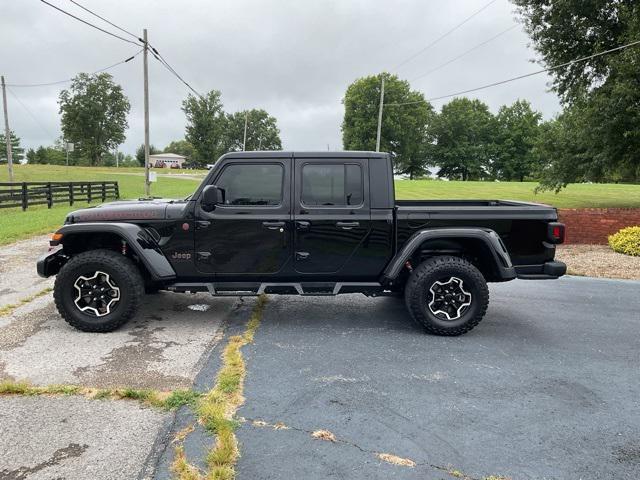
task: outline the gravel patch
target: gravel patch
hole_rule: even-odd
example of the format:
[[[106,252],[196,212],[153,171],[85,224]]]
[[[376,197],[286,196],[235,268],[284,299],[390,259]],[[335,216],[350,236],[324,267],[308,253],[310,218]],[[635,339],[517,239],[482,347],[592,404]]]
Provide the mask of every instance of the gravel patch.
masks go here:
[[[614,252],[609,246],[603,245],[564,245],[558,247],[556,253],[556,258],[566,263],[568,267],[568,274],[573,275],[597,277],[620,279],[640,280],[640,257],[634,257]]]

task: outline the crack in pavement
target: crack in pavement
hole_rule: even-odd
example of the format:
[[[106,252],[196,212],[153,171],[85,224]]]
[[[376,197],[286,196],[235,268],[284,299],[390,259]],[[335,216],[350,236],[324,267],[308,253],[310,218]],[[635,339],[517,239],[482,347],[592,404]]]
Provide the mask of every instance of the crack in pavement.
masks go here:
[[[245,424],[257,428],[270,428],[274,430],[291,430],[307,434],[313,437],[318,430],[310,430],[300,427],[292,426],[282,422],[270,423],[260,419],[254,419],[241,416],[238,420]],[[447,467],[427,462],[416,462],[412,460],[416,467],[423,467],[428,468],[442,472],[454,477],[464,480],[483,480],[483,478],[475,477],[455,471],[455,474],[453,467]],[[368,449],[361,446],[354,442],[334,436],[331,440],[331,443],[340,444],[355,448],[363,453],[375,455],[378,459],[380,454],[388,454],[388,452],[384,452]]]
[[[164,350],[172,346],[179,346],[180,344],[171,340],[164,341],[156,338],[155,334],[166,329],[162,326],[149,329],[147,324],[141,326],[137,326],[128,333],[132,338],[122,345],[114,349],[102,359],[104,364],[78,367],[73,371],[73,375],[79,378],[81,384],[92,384],[98,382],[105,385],[116,386],[124,384],[123,372],[125,372],[127,384],[131,386],[131,379],[136,378],[133,386],[139,386],[139,379],[143,379],[145,386],[153,385],[174,384],[186,389],[191,383],[190,379],[174,375],[169,375],[150,369],[151,364],[165,362]]]
[[[34,466],[30,467],[23,466],[13,470],[9,470],[5,469],[0,471],[0,480],[25,480],[30,475],[38,472],[52,466],[59,465],[64,459],[79,457],[90,447],[85,444],[81,445],[76,443],[72,443],[65,447],[61,448],[55,451],[51,457],[51,458]]]

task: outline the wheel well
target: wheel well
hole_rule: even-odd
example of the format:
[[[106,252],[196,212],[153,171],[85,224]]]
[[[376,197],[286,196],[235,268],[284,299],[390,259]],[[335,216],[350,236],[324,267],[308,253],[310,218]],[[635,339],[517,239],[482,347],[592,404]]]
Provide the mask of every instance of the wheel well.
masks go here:
[[[499,279],[499,273],[495,261],[495,257],[489,246],[482,240],[475,238],[464,238],[448,239],[434,239],[425,241],[414,253],[411,258],[412,265],[417,265],[429,258],[442,255],[450,255],[462,257],[469,261],[480,271],[487,281],[495,281]]]
[[[151,276],[149,272],[143,263],[133,250],[128,245],[125,239],[116,233],[110,232],[88,232],[84,233],[77,233],[65,235],[62,245],[63,245],[64,253],[70,257],[86,251],[101,249],[112,250],[123,254],[129,258],[136,264],[142,275],[146,284],[152,283]]]

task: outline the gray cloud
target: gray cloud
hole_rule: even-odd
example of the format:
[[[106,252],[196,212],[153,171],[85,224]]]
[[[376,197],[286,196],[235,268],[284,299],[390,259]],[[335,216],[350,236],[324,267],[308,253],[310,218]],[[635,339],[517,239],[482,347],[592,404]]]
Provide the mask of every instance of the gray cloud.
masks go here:
[[[227,112],[253,107],[264,108],[278,118],[285,149],[341,149],[340,125],[343,113],[341,99],[348,84],[356,78],[392,68],[485,4],[486,0],[397,0],[346,0],[300,1],[289,0],[181,1],[117,1],[79,0],[82,4],[131,31],[139,32],[147,26],[150,40],[197,91],[220,89]],[[135,54],[137,48],[94,30],[37,1],[3,1],[0,28],[0,70],[10,83],[37,83],[69,78],[81,71],[93,71]],[[430,75],[411,83],[431,98],[532,71],[535,53],[528,45],[528,38],[520,25],[498,39]],[[397,71],[402,78],[413,79],[516,23],[512,5],[506,0],[499,0],[451,35]],[[27,147],[50,143],[60,134],[57,97],[62,86],[10,89],[36,117],[37,121],[9,94],[11,125]],[[179,107],[189,91],[151,57],[150,61],[151,141],[160,148],[184,135],[184,116]],[[488,103],[492,110],[524,97],[548,118],[559,110],[557,97],[548,91],[549,78],[542,75],[471,94]],[[142,141],[142,56],[109,71],[123,87],[132,104],[127,139],[121,150],[132,153]],[[91,21],[100,22],[65,0],[50,0],[61,7]],[[436,101],[433,105],[438,108],[447,101]]]

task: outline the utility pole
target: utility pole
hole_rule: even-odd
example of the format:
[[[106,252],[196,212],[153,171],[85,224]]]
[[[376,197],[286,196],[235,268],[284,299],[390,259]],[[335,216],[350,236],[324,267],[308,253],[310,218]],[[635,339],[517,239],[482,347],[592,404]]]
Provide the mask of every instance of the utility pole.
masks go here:
[[[0,76],[1,80],[3,101],[3,105],[5,128],[5,134],[7,154],[8,168],[9,182],[14,182],[13,170],[12,147],[11,140],[11,136],[9,127],[8,112],[5,83],[4,76]]]
[[[380,99],[378,119],[377,133],[376,146],[376,152],[380,152],[381,132],[382,119],[383,113],[384,95],[385,79],[382,75],[381,88]]]
[[[248,116],[248,111],[249,110],[245,111],[245,121],[244,128],[243,147],[243,151],[246,151],[246,140],[247,136]]]
[[[143,30],[144,53],[143,57],[144,71],[144,143],[145,165],[145,197],[150,198],[151,196],[149,176],[149,102],[148,79],[148,49],[149,49],[147,37],[147,29]]]

